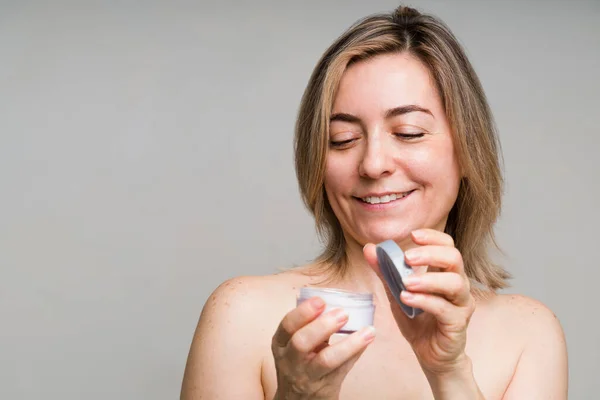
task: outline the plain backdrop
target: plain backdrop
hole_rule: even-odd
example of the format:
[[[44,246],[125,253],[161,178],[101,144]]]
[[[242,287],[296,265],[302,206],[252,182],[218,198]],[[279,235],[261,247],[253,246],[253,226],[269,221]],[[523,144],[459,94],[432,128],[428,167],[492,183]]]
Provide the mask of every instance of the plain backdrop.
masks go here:
[[[191,338],[205,300],[220,283],[232,276],[266,274],[309,261],[320,249],[311,218],[300,202],[292,161],[293,124],[302,91],[319,56],[344,29],[364,15],[396,8],[397,1],[313,1],[191,2],[165,1],[44,2],[0,1],[0,399],[177,399]],[[509,290],[541,300],[556,313],[566,332],[570,361],[570,399],[592,399],[600,392],[600,325],[598,321],[600,156],[600,1],[416,1],[409,3],[444,19],[463,43],[483,83],[499,127],[505,162],[506,190],[503,213],[497,229],[499,242],[507,255],[501,260],[515,277]]]

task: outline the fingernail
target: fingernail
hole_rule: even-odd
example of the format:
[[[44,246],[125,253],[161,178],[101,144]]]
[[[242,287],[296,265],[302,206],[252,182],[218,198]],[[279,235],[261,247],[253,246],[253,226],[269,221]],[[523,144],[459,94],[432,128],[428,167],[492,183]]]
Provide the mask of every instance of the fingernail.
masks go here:
[[[411,300],[415,298],[414,294],[408,291],[404,290],[401,294],[407,300]]]
[[[348,315],[346,311],[344,309],[340,308],[336,308],[332,310],[331,309],[330,314],[332,318],[335,318],[336,322],[341,323],[345,323],[348,319]]]
[[[425,238],[425,232],[421,230],[416,230],[411,232],[413,236],[414,239],[421,240]]]
[[[407,286],[417,286],[421,281],[421,279],[419,277],[413,275],[403,278],[402,282]]]
[[[311,300],[311,304],[316,310],[320,310],[325,307],[325,302],[319,297],[313,297]]]
[[[417,259],[419,254],[418,255],[418,250],[414,249],[409,249],[404,253],[407,260],[409,261],[413,261]]]
[[[368,326],[362,333],[362,338],[367,342],[368,342],[372,341],[375,337],[375,328],[372,326]]]

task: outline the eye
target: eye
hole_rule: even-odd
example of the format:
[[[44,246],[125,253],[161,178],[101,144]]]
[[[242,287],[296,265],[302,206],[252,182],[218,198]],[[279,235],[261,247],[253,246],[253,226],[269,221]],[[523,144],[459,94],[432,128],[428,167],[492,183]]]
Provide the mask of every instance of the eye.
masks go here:
[[[412,132],[410,133],[393,133],[395,136],[405,140],[412,140],[420,138],[424,136],[426,134],[423,132]]]
[[[350,148],[356,144],[356,143],[361,137],[360,133],[349,130],[345,130],[343,131],[333,132],[330,137],[329,146],[332,150],[333,149],[341,150]]]
[[[352,139],[334,141],[330,141],[330,147],[332,148],[339,149],[343,149],[348,147],[357,139],[352,138]]]

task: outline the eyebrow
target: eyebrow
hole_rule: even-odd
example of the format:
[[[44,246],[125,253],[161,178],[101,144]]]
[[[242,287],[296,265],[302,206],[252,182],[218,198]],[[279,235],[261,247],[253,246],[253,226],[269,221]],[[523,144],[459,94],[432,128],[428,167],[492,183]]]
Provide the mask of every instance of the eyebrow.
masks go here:
[[[426,113],[433,117],[433,113],[428,109],[421,107],[417,105],[405,105],[407,106],[402,106],[391,109],[386,112],[385,116],[386,120],[388,118],[413,112],[421,112]]]
[[[400,106],[387,110],[385,114],[385,118],[388,119],[397,116],[402,115],[413,112],[422,112],[428,114],[433,117],[433,113],[428,109],[417,105],[412,104],[410,105]],[[358,117],[351,114],[343,113],[335,113],[330,118],[330,122],[338,121],[352,123],[359,123],[362,121]]]

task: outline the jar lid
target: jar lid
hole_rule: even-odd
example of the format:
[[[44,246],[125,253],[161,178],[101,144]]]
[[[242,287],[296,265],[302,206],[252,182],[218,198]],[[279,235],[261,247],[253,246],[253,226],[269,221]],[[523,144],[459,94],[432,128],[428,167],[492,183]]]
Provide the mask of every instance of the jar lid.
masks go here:
[[[403,251],[393,240],[388,240],[376,245],[376,252],[381,272],[393,296],[404,312],[410,319],[423,312],[423,310],[405,305],[400,299],[400,294],[405,288],[402,279],[414,273],[414,271],[410,266],[406,264]]]

